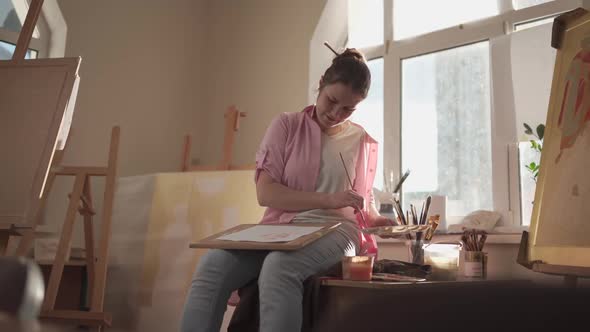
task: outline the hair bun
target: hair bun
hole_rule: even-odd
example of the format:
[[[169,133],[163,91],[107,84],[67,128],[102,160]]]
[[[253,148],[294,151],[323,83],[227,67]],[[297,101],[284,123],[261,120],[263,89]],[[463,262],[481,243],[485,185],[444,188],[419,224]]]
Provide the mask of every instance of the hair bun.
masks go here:
[[[346,48],[343,52],[334,58],[332,62],[333,64],[342,60],[349,58],[351,58],[361,62],[366,62],[365,58],[361,52],[354,48]]]

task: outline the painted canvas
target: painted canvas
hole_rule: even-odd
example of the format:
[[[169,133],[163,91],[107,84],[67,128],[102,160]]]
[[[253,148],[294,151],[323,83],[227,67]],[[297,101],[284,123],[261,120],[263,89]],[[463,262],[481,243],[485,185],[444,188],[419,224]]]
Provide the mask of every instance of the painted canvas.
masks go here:
[[[529,248],[529,260],[540,260],[547,264],[590,267],[590,70],[590,14],[581,8],[563,16],[554,23],[553,38],[552,44],[558,47],[546,125],[546,130],[541,159],[541,168],[536,190],[531,229],[531,244]]]

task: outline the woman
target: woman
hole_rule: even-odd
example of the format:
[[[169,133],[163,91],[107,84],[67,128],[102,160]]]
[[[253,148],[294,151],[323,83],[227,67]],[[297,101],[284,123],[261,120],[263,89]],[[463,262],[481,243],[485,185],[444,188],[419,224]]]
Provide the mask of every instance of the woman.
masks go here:
[[[256,173],[255,178],[258,202],[267,208],[260,223],[286,223],[339,221],[343,224],[336,230],[297,251],[271,251],[209,250],[198,264],[186,302],[181,331],[219,331],[230,293],[258,277],[260,301],[260,331],[300,331],[302,323],[302,306],[303,280],[338,263],[342,257],[359,254],[376,255],[375,239],[360,232],[360,228],[388,224],[389,220],[379,215],[373,203],[372,188],[375,175],[377,143],[359,126],[348,120],[360,102],[366,98],[370,85],[370,72],[362,54],[354,49],[348,49],[335,58],[320,80],[319,91],[316,104],[306,107],[302,112],[281,114],[272,121],[256,155]]]

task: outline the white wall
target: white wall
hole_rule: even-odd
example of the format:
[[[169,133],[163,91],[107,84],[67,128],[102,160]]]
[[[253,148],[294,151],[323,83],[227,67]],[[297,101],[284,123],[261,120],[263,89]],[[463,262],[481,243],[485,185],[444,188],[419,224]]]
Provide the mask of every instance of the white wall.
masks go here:
[[[200,133],[199,140],[202,152],[198,156],[202,164],[212,164],[220,161],[222,155],[223,123],[223,113],[229,105],[235,104],[239,110],[249,113],[246,118],[242,119],[234,148],[233,159],[235,164],[253,163],[256,150],[271,119],[280,112],[296,112],[307,106],[309,54],[309,43],[325,2],[314,0],[295,1],[287,0],[253,0],[245,1],[217,0],[207,2],[207,30],[204,75],[206,84],[203,85],[203,101],[199,106],[205,130]]]
[[[200,110],[198,106],[202,100],[202,56],[207,50],[204,40],[204,1],[187,0],[163,1],[158,0],[130,1],[102,0],[98,1],[60,0],[60,5],[68,28],[66,56],[82,56],[82,62],[80,70],[81,82],[72,128],[74,136],[66,154],[65,162],[99,164],[104,161],[111,126],[118,124],[121,128],[119,176],[179,170],[183,134],[190,132],[196,133],[203,130],[202,123],[197,121]]]
[[[107,0],[97,1],[58,0],[67,28],[65,57],[82,57],[79,73],[81,80],[69,141],[64,158],[65,165],[106,165],[111,127],[118,124],[121,128],[118,165],[118,177],[158,172],[180,170],[183,135],[190,133],[195,136],[204,130],[205,124],[200,118],[203,89],[203,56],[208,51],[205,39],[205,0],[186,0],[162,1],[158,0],[126,1]],[[50,194],[46,214],[46,230],[58,232],[64,220],[67,204],[67,193],[71,191],[73,181],[59,176]],[[102,179],[93,182],[95,207],[98,212],[96,220],[101,218],[103,183]],[[81,228],[77,225],[74,238],[74,246],[81,246]],[[198,155],[200,145],[196,145],[192,151]]]

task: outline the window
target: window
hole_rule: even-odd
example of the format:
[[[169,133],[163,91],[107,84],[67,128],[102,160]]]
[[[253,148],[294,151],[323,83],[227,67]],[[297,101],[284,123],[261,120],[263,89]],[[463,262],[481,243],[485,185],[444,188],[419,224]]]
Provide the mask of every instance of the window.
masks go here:
[[[401,109],[402,127],[402,169],[411,169],[411,175],[403,186],[402,199],[407,209],[413,200],[422,200],[430,194],[447,195],[447,212],[454,216],[461,216],[478,209],[492,209],[492,183],[491,154],[489,44],[487,41],[402,60],[402,105]]]
[[[510,226],[528,225],[534,196],[534,183],[523,164],[532,160],[526,146],[516,149],[522,134],[522,122],[537,124],[545,122],[555,53],[550,47],[551,25],[547,24],[557,15],[581,6],[578,0],[549,1],[545,0],[387,0],[378,1],[348,0],[346,9],[349,15],[347,37],[342,46],[359,48],[368,59],[373,77],[373,85],[369,96],[354,114],[353,120],[363,125],[380,143],[378,176],[374,186],[382,190],[383,174],[393,173],[395,178],[409,168],[411,174],[402,187],[402,200],[405,208],[414,201],[421,201],[429,194],[447,196],[447,222],[456,220],[477,209],[495,210],[503,215],[499,225]],[[342,40],[341,35],[334,35],[331,40]]]
[[[383,188],[383,140],[384,136],[383,115],[384,110],[383,103],[383,58],[368,61],[368,66],[371,72],[371,87],[367,98],[359,104],[356,110],[351,117],[351,120],[363,126],[370,136],[379,142],[378,158],[378,162],[374,187],[379,188]]]
[[[12,56],[15,50],[16,46],[13,44],[1,41],[0,42],[0,60],[8,60],[12,59]],[[35,50],[29,49],[25,55],[25,59],[33,59],[37,58],[37,53],[39,53]]]
[[[435,31],[498,14],[498,0],[448,0],[444,1],[438,0],[394,0],[393,18],[394,26],[394,39],[399,40]]]

